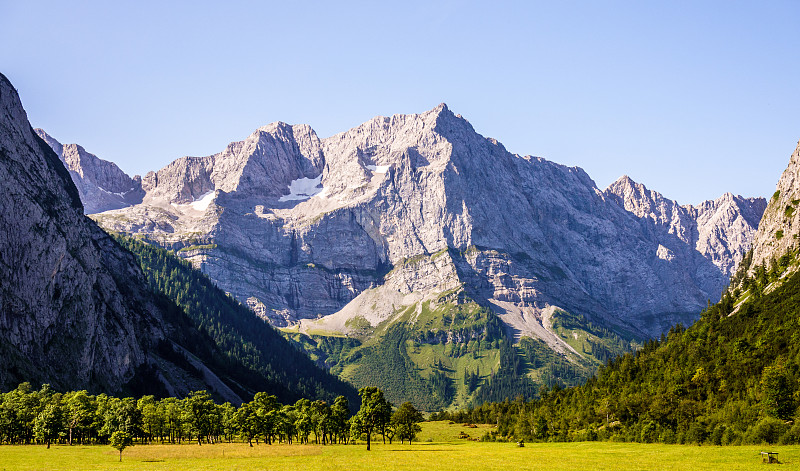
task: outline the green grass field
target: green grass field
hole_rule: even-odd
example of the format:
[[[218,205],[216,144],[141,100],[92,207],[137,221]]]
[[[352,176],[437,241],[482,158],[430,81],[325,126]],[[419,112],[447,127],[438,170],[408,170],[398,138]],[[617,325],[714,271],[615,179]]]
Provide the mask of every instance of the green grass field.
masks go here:
[[[742,470],[762,467],[759,450],[778,451],[782,469],[800,469],[800,446],[753,447],[721,447],[588,442],[580,443],[530,444],[521,449],[513,443],[481,443],[457,438],[462,431],[474,437],[482,435],[488,427],[470,428],[440,422],[423,424],[422,441],[407,445],[374,443],[372,451],[367,452],[362,444],[329,446],[303,445],[259,445],[252,448],[242,443],[206,445],[189,444],[177,445],[136,445],[124,451],[122,463],[118,462],[118,453],[109,446],[53,446],[49,450],[42,446],[0,446],[0,470],[292,470],[459,470],[653,470]]]

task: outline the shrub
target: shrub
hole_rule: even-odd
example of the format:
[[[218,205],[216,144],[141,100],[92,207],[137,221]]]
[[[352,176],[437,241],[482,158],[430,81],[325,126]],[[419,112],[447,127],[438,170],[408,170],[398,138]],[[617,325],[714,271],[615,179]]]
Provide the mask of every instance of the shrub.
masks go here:
[[[800,424],[795,423],[780,437],[779,442],[781,445],[796,444],[800,443]]]
[[[763,443],[772,444],[777,443],[783,434],[786,433],[788,427],[782,420],[772,417],[764,417],[748,430],[746,436],[746,441],[749,443],[758,444]]]
[[[659,438],[659,428],[656,423],[651,420],[646,420],[642,425],[640,433],[640,441],[643,443],[651,443],[656,442]]]
[[[724,432],[722,438],[722,445],[728,446],[729,445],[740,445],[742,441],[741,434],[731,428],[727,428]]]
[[[723,437],[727,429],[725,425],[718,424],[713,430],[709,438],[709,442],[714,445],[722,445]]]
[[[709,434],[705,426],[702,422],[694,421],[690,426],[685,436],[685,442],[693,444],[701,444],[706,441]]]
[[[672,429],[668,428],[662,432],[658,440],[666,444],[675,444],[677,441],[677,437],[675,433]]]

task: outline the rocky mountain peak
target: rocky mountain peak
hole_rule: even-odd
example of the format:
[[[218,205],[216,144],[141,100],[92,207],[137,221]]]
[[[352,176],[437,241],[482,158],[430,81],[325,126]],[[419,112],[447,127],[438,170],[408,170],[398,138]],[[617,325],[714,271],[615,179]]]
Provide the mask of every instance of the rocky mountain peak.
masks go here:
[[[260,127],[244,140],[230,143],[223,152],[205,157],[182,157],[157,172],[147,173],[142,182],[147,201],[181,205],[194,203],[212,191],[220,190],[234,198],[263,197],[285,202],[306,200],[308,195],[323,193],[330,201],[319,208],[326,211],[336,206],[334,200],[351,199],[376,190],[393,169],[407,168],[414,171],[424,167],[429,171],[442,171],[453,155],[450,142],[467,139],[503,149],[499,143],[484,139],[475,132],[466,120],[454,114],[443,103],[433,109],[420,114],[377,117],[353,129],[321,140],[308,125],[290,125],[279,121]]]
[[[324,164],[320,141],[315,132],[308,125],[291,125],[281,122],[276,122],[258,128],[244,140],[231,143],[220,153],[204,157],[182,157],[156,172],[149,172],[142,181],[149,202],[161,201],[173,204],[191,204],[217,189],[238,197],[256,196],[278,198],[290,193],[289,187],[293,181],[304,178],[312,179],[318,177],[322,171]]]
[[[45,141],[56,154],[66,167],[81,197],[86,213],[91,214],[125,207],[140,203],[144,195],[139,176],[132,178],[126,174],[114,163],[101,159],[85,150],[82,146],[75,144],[62,144],[42,129],[36,128],[35,133]]]
[[[626,195],[641,194],[646,192],[644,185],[639,184],[627,175],[623,175],[607,187],[605,192],[621,196]]]
[[[660,225],[670,225],[676,217],[680,219],[677,202],[668,199],[658,192],[649,190],[645,185],[636,182],[625,174],[606,189],[605,194],[624,208],[638,217],[650,219]]]
[[[581,168],[559,165],[543,158],[510,154],[498,141],[478,135],[469,122],[442,105],[422,113],[377,117],[347,131],[320,140],[309,126],[274,123],[261,127],[244,140],[231,143],[223,152],[207,157],[185,157],[144,178],[145,203],[96,219],[108,229],[147,236],[188,256],[225,289],[278,324],[339,312],[363,291],[388,283],[384,273],[394,267],[394,275],[432,292],[462,285],[471,297],[488,305],[497,302],[541,309],[552,305],[619,324],[632,323],[642,332],[660,333],[660,328],[683,319],[674,314],[693,315],[720,293],[741,252],[749,245],[750,218],[738,217],[748,202],[699,208],[683,207],[625,176],[602,192]],[[452,249],[454,256],[436,258],[449,267],[420,272],[422,265],[405,262]]]

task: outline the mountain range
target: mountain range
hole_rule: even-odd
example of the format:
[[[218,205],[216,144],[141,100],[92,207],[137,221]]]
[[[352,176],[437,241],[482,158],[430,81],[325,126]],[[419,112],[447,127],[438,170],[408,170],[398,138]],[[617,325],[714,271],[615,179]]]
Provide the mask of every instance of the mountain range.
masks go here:
[[[761,198],[743,198],[729,194],[696,206],[682,206],[624,176],[603,191],[580,168],[569,168],[540,158],[510,154],[498,142],[478,135],[466,120],[441,105],[427,113],[376,118],[350,131],[320,140],[308,126],[277,123],[260,128],[243,141],[231,143],[223,152],[206,157],[184,157],[142,178],[116,178],[120,170],[73,145],[63,146],[40,130],[54,149],[73,149],[84,158],[65,161],[79,187],[96,186],[103,198],[96,202],[86,190],[87,208],[100,207],[108,191],[123,190],[143,197],[136,196],[127,207],[93,216],[105,229],[142,236],[181,253],[224,288],[279,326],[338,312],[362,292],[384,285],[387,273],[407,260],[431,255],[448,248],[476,255],[449,264],[474,298],[494,303],[501,315],[509,311],[496,303],[510,303],[539,319],[549,305],[631,326],[639,334],[654,335],[717,298],[748,247],[767,201]],[[447,291],[450,287],[444,279],[423,279],[415,272],[416,282],[443,286],[424,288],[408,285],[401,292]],[[92,162],[90,171],[81,162]]]
[[[542,158],[509,153],[498,141],[479,135],[466,120],[442,104],[426,113],[376,118],[345,132],[321,140],[308,125],[269,124],[216,154],[204,157],[183,157],[141,178],[121,176],[117,166],[86,153],[79,145],[63,146],[41,130],[37,131],[62,158],[88,208],[109,208],[90,216],[108,231],[130,235],[171,250],[207,274],[216,284],[303,345],[321,362],[360,386],[370,381],[364,353],[387,341],[388,327],[402,320],[407,336],[433,330],[443,344],[460,344],[486,334],[486,322],[465,338],[454,311],[485,312],[480,319],[498,318],[503,333],[519,350],[522,338],[535,339],[572,365],[603,363],[586,342],[614,349],[635,347],[636,342],[659,335],[677,322],[691,323],[708,303],[716,301],[750,246],[767,201],[728,194],[697,205],[681,205],[624,176],[602,191],[581,168],[563,166]],[[464,379],[459,362],[440,351],[425,359],[408,357],[423,373],[421,382],[432,381],[431,363],[452,362],[445,379],[458,384]],[[500,348],[492,345],[481,351],[487,354],[481,381],[486,382],[497,365]],[[438,313],[427,327],[415,324],[425,311]],[[350,338],[357,344],[330,348],[331,338]],[[564,329],[565,318],[578,319],[579,331]]]

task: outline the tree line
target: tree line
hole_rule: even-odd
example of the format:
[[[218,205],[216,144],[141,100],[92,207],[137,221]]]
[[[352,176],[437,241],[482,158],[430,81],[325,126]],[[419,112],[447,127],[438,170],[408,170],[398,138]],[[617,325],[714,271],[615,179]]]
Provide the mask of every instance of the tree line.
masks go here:
[[[358,439],[366,441],[368,450],[373,436],[381,435],[383,441],[396,439],[411,442],[420,430],[418,423],[424,419],[411,403],[405,403],[395,409],[378,388],[370,387],[360,389],[361,406],[357,413],[351,416],[349,400],[344,396],[339,396],[331,403],[321,400],[300,399],[292,404],[281,404],[275,395],[259,392],[251,401],[235,406],[228,402],[217,404],[207,391],[196,391],[183,398],[170,397],[158,399],[151,395],[120,398],[103,394],[92,395],[84,391],[56,392],[46,384],[36,391],[29,383],[21,383],[16,389],[0,394],[0,444],[43,444],[49,448],[52,443],[75,444],[117,444],[118,437],[127,437],[139,444],[195,442],[199,445],[242,440],[250,445],[282,443],[346,444]]]

